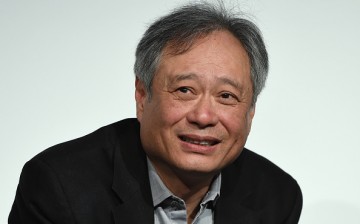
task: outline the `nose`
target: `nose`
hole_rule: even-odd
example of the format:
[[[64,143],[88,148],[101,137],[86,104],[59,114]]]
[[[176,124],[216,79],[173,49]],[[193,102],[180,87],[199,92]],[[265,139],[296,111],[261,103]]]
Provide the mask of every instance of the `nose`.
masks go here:
[[[200,98],[198,102],[193,105],[192,109],[188,112],[187,117],[188,122],[199,127],[199,128],[203,128],[215,126],[218,122],[219,121],[218,112],[217,113],[215,102],[211,101],[211,97],[207,97],[203,96],[205,97]]]

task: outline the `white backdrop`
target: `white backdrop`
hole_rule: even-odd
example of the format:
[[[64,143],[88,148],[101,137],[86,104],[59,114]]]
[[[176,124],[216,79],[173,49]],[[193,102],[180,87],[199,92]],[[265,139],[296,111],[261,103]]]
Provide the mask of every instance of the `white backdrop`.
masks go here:
[[[93,0],[0,0],[0,179],[0,223],[5,223],[13,201],[21,169],[25,162],[44,149],[57,143],[84,135],[102,126],[127,117],[135,117],[133,64],[136,44],[149,23],[184,1],[168,0],[97,1]],[[289,173],[298,180],[304,194],[304,207],[300,223],[353,224],[360,223],[360,154],[359,150],[360,78],[359,74],[360,30],[360,0],[271,0],[239,0],[238,4],[242,10],[253,15],[255,21],[263,32],[270,56],[270,73],[266,89],[260,97],[251,135],[246,146],[267,157]]]

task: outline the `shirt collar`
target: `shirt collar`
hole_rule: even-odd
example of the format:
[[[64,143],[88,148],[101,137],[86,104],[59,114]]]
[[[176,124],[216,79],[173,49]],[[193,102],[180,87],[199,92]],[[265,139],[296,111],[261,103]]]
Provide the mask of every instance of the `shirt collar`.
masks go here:
[[[155,207],[157,206],[166,199],[170,197],[177,197],[171,193],[162,181],[158,175],[150,160],[147,158],[148,173],[153,201],[154,208]],[[204,197],[201,203],[201,205],[207,204],[207,203],[211,202],[214,204],[219,196],[220,196],[221,180],[221,172],[220,174],[216,176],[216,177],[212,183],[209,190]]]

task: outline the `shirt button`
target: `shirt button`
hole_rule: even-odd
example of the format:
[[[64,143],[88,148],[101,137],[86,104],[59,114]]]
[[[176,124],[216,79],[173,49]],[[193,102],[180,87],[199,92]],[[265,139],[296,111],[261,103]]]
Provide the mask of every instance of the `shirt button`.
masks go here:
[[[179,206],[178,207],[178,202],[174,201],[173,200],[170,204],[172,208],[178,208]]]

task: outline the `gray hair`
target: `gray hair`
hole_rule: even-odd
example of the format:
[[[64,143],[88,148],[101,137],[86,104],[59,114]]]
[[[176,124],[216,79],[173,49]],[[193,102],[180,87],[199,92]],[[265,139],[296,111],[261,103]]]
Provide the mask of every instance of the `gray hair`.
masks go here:
[[[258,96],[264,87],[268,71],[268,57],[261,33],[257,26],[249,20],[227,11],[221,2],[217,5],[213,5],[203,2],[201,3],[195,3],[183,6],[173,11],[169,14],[155,21],[147,30],[138,44],[136,51],[136,59],[134,69],[137,78],[144,83],[149,99],[151,98],[151,89],[153,77],[157,70],[164,48],[170,44],[172,48],[176,50],[175,54],[181,54],[187,51],[198,38],[208,35],[214,31],[226,30],[233,34],[242,44],[248,55],[250,62],[250,70],[253,89],[253,93],[252,104],[255,105]]]

